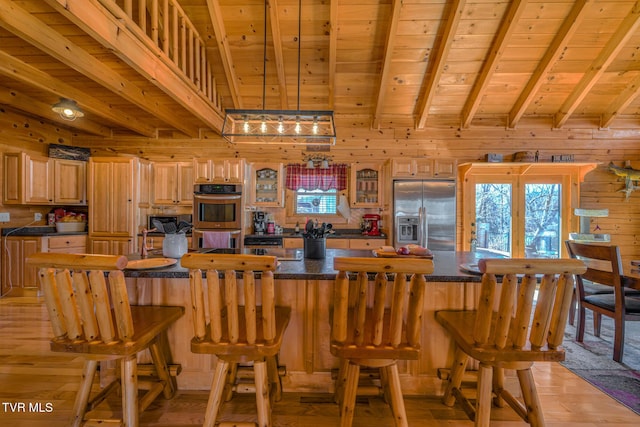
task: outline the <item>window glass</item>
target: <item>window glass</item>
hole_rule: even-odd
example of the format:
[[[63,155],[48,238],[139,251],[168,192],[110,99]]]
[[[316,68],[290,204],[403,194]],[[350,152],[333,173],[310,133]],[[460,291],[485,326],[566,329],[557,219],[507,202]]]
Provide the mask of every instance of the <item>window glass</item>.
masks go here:
[[[300,189],[296,191],[296,214],[310,214],[329,215],[336,214],[337,200],[337,193],[335,189],[325,191],[319,190],[308,190]]]
[[[475,183],[475,222],[472,227],[475,234],[477,250],[509,256],[521,256],[522,250],[526,258],[560,258],[562,235],[561,227],[562,203],[562,185],[558,183],[545,183],[543,178],[539,178],[534,182],[526,182],[520,185],[508,183],[491,182]],[[514,245],[521,249],[514,255]],[[524,215],[518,214],[523,211]]]
[[[512,221],[512,184],[488,183],[476,184],[476,223],[477,249],[511,256],[511,245]]]
[[[560,258],[561,226],[560,218],[561,202],[561,184],[525,184],[525,256],[533,258]]]

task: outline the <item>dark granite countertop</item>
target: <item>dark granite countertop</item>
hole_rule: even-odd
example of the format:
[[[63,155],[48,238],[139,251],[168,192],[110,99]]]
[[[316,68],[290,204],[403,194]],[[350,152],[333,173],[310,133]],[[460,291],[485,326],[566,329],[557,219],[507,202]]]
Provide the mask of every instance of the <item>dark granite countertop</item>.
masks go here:
[[[333,268],[333,258],[341,256],[356,256],[373,257],[373,252],[368,250],[327,249],[325,259],[311,259],[303,258],[303,249],[296,249],[268,248],[266,254],[278,256],[280,264],[274,275],[275,279],[286,280],[335,280],[336,272]],[[427,276],[427,281],[448,282],[473,282],[480,281],[480,275],[462,271],[459,265],[466,264],[477,264],[477,260],[484,256],[474,252],[453,252],[435,251],[434,256],[435,269],[433,274]],[[125,276],[135,278],[188,278],[188,270],[182,267],[179,262],[170,267],[144,270],[125,270]],[[131,254],[130,259],[139,259],[139,255]]]
[[[377,236],[364,235],[360,232],[353,230],[348,230],[342,231],[337,229],[334,233],[326,234],[327,238],[336,239],[334,238],[343,239],[385,239],[387,236],[383,233]],[[264,234],[260,235],[256,234],[248,234],[244,237],[271,237],[275,238],[279,237],[286,238],[302,238],[303,236],[302,232],[297,233],[293,232],[285,232],[282,234]]]
[[[44,226],[36,226],[30,227],[19,227],[1,228],[1,236],[45,236],[68,235],[85,235],[89,234],[86,231],[82,232],[57,232],[56,227]]]

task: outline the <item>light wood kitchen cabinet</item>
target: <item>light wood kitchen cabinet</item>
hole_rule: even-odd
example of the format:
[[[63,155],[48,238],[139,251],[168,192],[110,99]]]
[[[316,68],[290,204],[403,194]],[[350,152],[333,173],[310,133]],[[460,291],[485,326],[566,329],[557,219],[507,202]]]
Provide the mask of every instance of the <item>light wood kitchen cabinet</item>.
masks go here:
[[[27,267],[25,262],[26,258],[35,253],[41,252],[42,243],[42,237],[38,236],[8,236],[3,238],[2,255],[2,293],[3,295],[12,288],[39,288],[39,283],[36,269],[32,267]]]
[[[102,158],[96,157],[90,159],[89,168],[89,241],[88,246],[91,253],[126,255],[135,251],[138,219],[137,199],[139,162],[137,158],[123,157]]]
[[[197,158],[193,159],[194,178],[195,183],[233,183],[242,184],[244,181],[244,159],[218,159]]]
[[[39,288],[39,282],[36,269],[26,265],[26,258],[35,253],[40,252],[71,253],[87,253],[87,234],[73,235],[35,236],[8,236],[3,238],[2,255],[2,261],[3,265],[8,267],[3,268],[2,287],[2,295],[11,288]]]
[[[377,239],[377,238],[356,239],[340,238],[326,238],[326,247],[333,249],[356,249],[358,250],[377,249],[386,244],[384,238]],[[303,248],[304,244],[303,238],[283,238],[283,247],[287,249],[296,249]]]
[[[138,186],[139,190],[138,205],[141,208],[146,208],[150,207],[151,199],[151,162],[146,160],[140,159],[139,162],[139,169]]]
[[[303,248],[303,238],[284,238],[283,241],[283,247],[287,249],[296,249]]]
[[[87,253],[87,236],[83,234],[84,235],[71,235],[49,236],[43,238],[42,245],[42,252],[65,253]]]
[[[250,191],[250,205],[258,207],[284,207],[284,176],[282,163],[251,163]]]
[[[125,255],[133,253],[136,251],[133,238],[95,238],[89,237],[89,245],[90,253],[94,254],[115,255]]]
[[[386,244],[386,240],[383,238],[377,239],[379,238],[368,238],[366,239],[349,239],[349,249],[363,250],[372,249],[378,249]]]
[[[441,159],[419,158],[415,159],[407,158],[402,158],[398,159],[392,159],[392,178],[414,178],[418,179],[429,178],[451,178],[455,177],[456,171],[456,160],[452,159]]]
[[[328,238],[326,241],[326,248],[329,249],[348,249],[349,247],[349,239],[332,238]]]
[[[56,205],[86,205],[86,162],[53,158],[41,156],[36,156],[21,152],[21,153],[4,153],[4,195],[3,200],[5,204]]]
[[[153,196],[152,205],[172,205],[191,206],[193,202],[194,167],[192,162],[154,162],[152,165],[152,192]]]
[[[68,205],[86,205],[87,202],[86,197],[86,162],[62,159],[53,160],[54,168],[53,186],[54,188],[54,203]]]
[[[351,206],[355,208],[361,208],[380,207],[382,204],[382,169],[380,165],[376,164],[362,164],[359,163],[351,165],[350,172],[350,198]]]

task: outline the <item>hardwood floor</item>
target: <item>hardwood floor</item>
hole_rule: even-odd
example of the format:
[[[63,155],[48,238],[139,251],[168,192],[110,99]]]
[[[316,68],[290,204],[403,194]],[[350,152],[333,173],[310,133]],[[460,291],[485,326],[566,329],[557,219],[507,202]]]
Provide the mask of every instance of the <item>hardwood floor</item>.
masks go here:
[[[30,296],[9,296],[0,299],[0,407],[0,425],[20,427],[52,427],[65,425],[73,404],[82,364],[79,358],[49,351],[50,326],[41,298]],[[560,365],[548,363],[537,366],[534,373],[546,420],[548,426],[592,427],[605,425],[623,427],[638,426],[640,416],[618,403]],[[284,398],[273,406],[273,426],[328,427],[337,425],[339,418],[337,406],[328,394],[317,395],[285,393]],[[158,399],[141,415],[140,424],[147,426],[201,426],[208,396],[205,391],[180,391],[173,400]],[[473,425],[459,407],[449,408],[443,405],[437,396],[406,396],[405,401],[410,426],[432,426],[467,427]],[[379,397],[359,397],[353,426],[386,427],[394,425],[388,407]],[[233,422],[254,421],[255,396],[247,394],[237,396],[223,407],[223,421]],[[492,425],[509,427],[526,425],[508,408],[492,408]],[[89,414],[89,418],[107,418],[117,416],[120,406],[119,397],[114,395]]]

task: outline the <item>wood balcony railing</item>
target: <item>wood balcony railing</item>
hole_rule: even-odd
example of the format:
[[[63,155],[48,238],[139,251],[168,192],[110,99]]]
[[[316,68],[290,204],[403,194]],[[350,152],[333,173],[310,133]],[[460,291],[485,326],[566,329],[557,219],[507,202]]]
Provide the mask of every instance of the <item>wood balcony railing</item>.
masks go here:
[[[126,25],[138,38],[142,42],[155,51],[169,63],[174,65],[175,71],[193,84],[195,89],[215,105],[217,109],[221,110],[221,105],[215,82],[207,56],[205,43],[188,17],[176,0],[99,0],[101,4]]]

